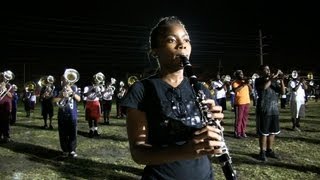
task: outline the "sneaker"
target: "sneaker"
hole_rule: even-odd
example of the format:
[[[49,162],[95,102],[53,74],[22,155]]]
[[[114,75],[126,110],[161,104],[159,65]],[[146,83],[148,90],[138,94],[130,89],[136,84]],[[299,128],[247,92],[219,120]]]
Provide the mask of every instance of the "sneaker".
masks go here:
[[[301,132],[301,130],[297,127],[293,127],[293,131]]]
[[[260,151],[259,158],[259,160],[263,161],[263,162],[267,161],[266,152],[267,151],[262,150],[264,151]]]
[[[49,127],[50,130],[53,130],[53,126],[51,124]]]
[[[266,151],[266,156],[271,158],[280,159],[279,155],[275,154],[273,150],[270,149]]]
[[[243,133],[242,136],[243,138],[247,138],[247,137],[246,133]]]
[[[49,126],[46,125],[42,126],[42,129],[47,129],[48,127]]]
[[[111,123],[109,121],[105,121],[104,123],[105,125],[109,125]]]
[[[69,156],[73,158],[77,157],[78,156],[76,152],[75,151],[71,151],[73,152],[70,152]]]

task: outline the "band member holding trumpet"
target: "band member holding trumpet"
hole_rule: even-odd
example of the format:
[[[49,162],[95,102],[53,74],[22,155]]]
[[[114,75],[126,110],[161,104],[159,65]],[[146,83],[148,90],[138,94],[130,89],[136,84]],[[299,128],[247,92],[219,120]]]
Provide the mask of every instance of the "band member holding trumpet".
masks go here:
[[[169,17],[161,18],[157,25],[151,30],[149,43],[151,50],[150,54],[156,59],[160,66],[157,74],[142,80],[138,81],[131,86],[121,105],[126,108],[127,118],[127,131],[132,158],[137,163],[146,165],[141,179],[175,179],[192,180],[196,179],[209,180],[214,179],[214,175],[211,162],[208,155],[218,154],[223,151],[219,148],[225,145],[219,132],[223,131],[213,126],[207,126],[203,124],[200,111],[197,106],[195,95],[189,79],[184,76],[184,68],[181,55],[189,58],[191,53],[191,45],[188,33],[181,21],[176,17]],[[209,105],[210,117],[218,119],[223,119],[222,110],[220,106],[215,106],[213,99],[206,99],[201,103]],[[200,85],[207,96],[212,98],[210,92],[202,85]]]
[[[290,105],[291,113],[292,125],[292,129],[296,131],[301,131],[300,128],[300,119],[305,117],[305,95],[306,97],[305,91],[308,87],[306,83],[306,80],[302,78],[299,78],[298,72],[294,69],[291,74],[292,78],[288,83],[288,88],[291,95],[290,96]]]
[[[259,136],[259,144],[260,148],[259,159],[262,161],[267,161],[267,157],[274,158],[280,158],[274,151],[273,147],[275,136],[280,133],[279,118],[278,98],[278,94],[282,94],[285,93],[285,88],[283,80],[284,76],[281,70],[278,70],[276,74],[271,74],[270,69],[268,65],[261,65],[259,69],[260,75],[259,73],[259,77],[255,81],[255,87],[257,91],[258,95],[256,110],[256,118],[257,133]],[[280,83],[277,82],[279,79]]]
[[[236,138],[243,138],[247,137],[246,133],[246,129],[248,121],[249,114],[250,108],[250,94],[252,90],[252,88],[250,84],[249,83],[249,79],[244,79],[244,75],[242,70],[236,70],[234,74],[235,78],[235,79],[232,83],[232,89],[235,93],[235,103],[234,107],[235,113],[235,128],[234,132]]]
[[[79,72],[74,69],[66,69],[64,73],[61,77],[61,86],[62,88],[58,96],[53,101],[57,103],[58,109],[58,128],[59,134],[60,146],[63,152],[63,157],[77,157],[76,149],[77,145],[77,123],[78,119],[77,104],[81,99],[80,95],[77,90],[77,86],[75,84],[79,79]]]
[[[99,72],[93,76],[92,85],[93,86],[86,86],[84,89],[83,96],[84,96],[86,100],[85,109],[85,116],[89,126],[89,137],[91,138],[95,136],[99,136],[100,134],[98,131],[98,123],[100,119],[101,114],[101,110],[100,99],[102,98],[102,94],[105,90],[104,86],[105,82],[105,77],[103,73]]]
[[[54,115],[53,99],[54,95],[55,97],[54,92],[55,87],[54,84],[53,84],[55,80],[53,76],[49,75],[50,76],[45,76],[40,78],[39,83],[40,87],[41,85],[40,93],[41,111],[42,116],[44,121],[44,125],[43,128],[46,129],[48,128],[52,130],[53,128],[52,123],[52,119]],[[49,128],[48,126],[47,121],[49,117]]]
[[[10,142],[10,119],[12,108],[12,95],[14,92],[12,85],[8,82],[14,79],[14,74],[9,70],[6,71],[0,73],[0,141],[1,143],[5,143]]]

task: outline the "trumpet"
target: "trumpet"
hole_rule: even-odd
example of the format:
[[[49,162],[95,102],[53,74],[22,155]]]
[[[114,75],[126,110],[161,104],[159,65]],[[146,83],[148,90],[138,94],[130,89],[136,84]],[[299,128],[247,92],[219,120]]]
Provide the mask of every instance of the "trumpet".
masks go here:
[[[13,80],[15,76],[14,76],[13,72],[12,72],[9,70],[3,72],[2,73],[1,71],[0,76],[2,80],[0,88],[0,100],[2,100],[12,88],[12,87],[11,85],[8,89],[7,86],[8,85],[10,80]]]
[[[73,85],[79,80],[80,76],[77,70],[73,69],[66,69],[62,77],[62,79],[61,83],[63,86],[62,92],[63,96],[63,98],[58,101],[57,104],[58,107],[65,107],[69,102],[70,104],[72,99],[71,95],[73,94],[73,91],[68,91],[69,87]]]

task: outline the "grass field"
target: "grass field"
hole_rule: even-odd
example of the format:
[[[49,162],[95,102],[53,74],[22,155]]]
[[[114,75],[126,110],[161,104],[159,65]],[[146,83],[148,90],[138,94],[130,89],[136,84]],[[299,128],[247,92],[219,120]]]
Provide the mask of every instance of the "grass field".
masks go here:
[[[81,102],[78,107],[79,111],[78,136],[78,144],[77,151],[79,156],[75,159],[60,160],[61,151],[58,138],[56,109],[53,123],[54,129],[50,130],[41,129],[43,122],[40,112],[40,108],[39,103],[36,107],[35,112],[27,119],[21,103],[18,109],[18,117],[16,125],[11,127],[11,137],[13,141],[9,143],[0,145],[0,180],[12,179],[16,180],[23,179],[130,179],[139,179],[142,172],[143,166],[139,165],[132,161],[128,147],[125,119],[115,119],[115,110],[113,107],[111,125],[99,124],[99,130],[102,135],[98,138],[88,138],[88,125],[84,118],[84,111]],[[233,137],[233,124],[234,114],[229,110],[225,111],[225,137],[233,162],[234,169],[237,171],[240,180],[257,179],[277,180],[300,179],[320,179],[320,141],[319,137],[320,133],[320,102],[309,101],[307,107],[306,112],[306,116],[301,122],[301,132],[291,131],[290,109],[285,109],[281,110],[281,133],[277,136],[274,149],[282,158],[281,160],[274,160],[269,158],[267,162],[261,162],[257,159],[259,151],[258,140],[255,134],[255,121],[254,106],[251,107],[250,117],[248,127],[248,138],[242,139],[237,139]],[[221,167],[214,158],[213,163],[217,180],[224,179]]]

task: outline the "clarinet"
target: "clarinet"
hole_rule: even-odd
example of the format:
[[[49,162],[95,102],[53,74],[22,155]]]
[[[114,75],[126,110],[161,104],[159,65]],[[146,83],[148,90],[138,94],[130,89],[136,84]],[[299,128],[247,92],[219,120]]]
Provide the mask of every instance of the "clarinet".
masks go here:
[[[181,60],[184,68],[184,71],[186,75],[189,79],[190,83],[194,90],[196,94],[196,101],[201,112],[202,117],[204,121],[203,122],[203,123],[206,127],[206,125],[215,126],[221,130],[222,128],[219,120],[212,119],[207,117],[208,111],[208,106],[200,102],[206,98],[204,93],[201,89],[200,82],[199,84],[197,78],[194,74],[192,70],[192,66],[190,63],[189,59],[185,56],[181,56]],[[237,180],[236,172],[235,171],[232,166],[232,163],[227,146],[226,145],[220,148],[222,148],[222,154],[212,156],[217,157],[221,165],[226,180]],[[222,140],[224,141],[223,132],[221,131]]]

